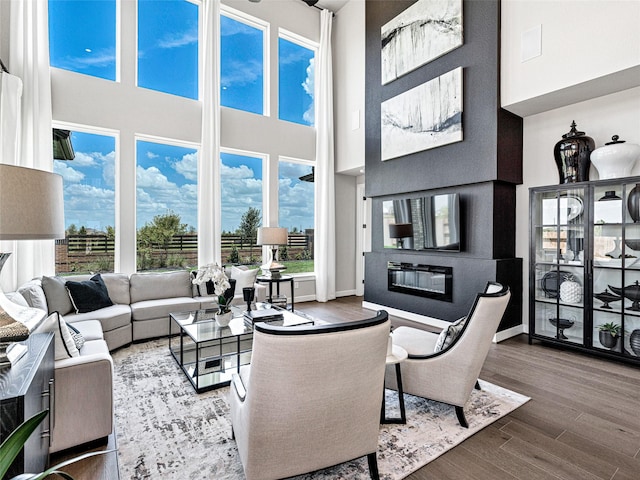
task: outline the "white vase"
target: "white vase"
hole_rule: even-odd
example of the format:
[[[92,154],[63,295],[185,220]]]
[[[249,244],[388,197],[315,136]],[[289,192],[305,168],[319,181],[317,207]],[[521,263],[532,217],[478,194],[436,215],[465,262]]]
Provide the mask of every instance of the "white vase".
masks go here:
[[[640,154],[640,146],[636,144],[628,143],[624,141],[618,140],[618,136],[614,135],[611,142],[607,143],[603,146],[596,149],[592,152],[590,158],[592,163],[598,171],[599,179],[606,179],[626,177],[630,176],[633,168]]]
[[[233,315],[231,311],[230,311],[226,313],[217,313],[215,314],[215,318],[216,322],[219,326],[224,327],[228,326],[231,320]]]

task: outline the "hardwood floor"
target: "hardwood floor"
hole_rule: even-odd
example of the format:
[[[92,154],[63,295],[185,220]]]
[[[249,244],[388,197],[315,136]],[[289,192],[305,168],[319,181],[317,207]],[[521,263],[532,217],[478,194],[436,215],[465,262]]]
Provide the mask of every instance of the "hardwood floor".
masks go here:
[[[526,336],[522,335],[492,346],[482,372],[481,378],[531,397],[528,403],[483,430],[408,477],[412,480],[495,480],[499,479],[554,480],[561,479],[574,480],[640,480],[640,368],[539,344],[529,345]],[[314,302],[300,303],[296,307],[312,316],[334,322],[373,316],[372,312],[361,307],[362,297],[347,297],[323,304]],[[64,468],[78,480],[118,480],[116,453],[106,455],[86,460]],[[392,318],[394,325],[411,323]],[[116,442],[110,437],[108,448],[113,448]],[[60,461],[59,455],[51,461]]]

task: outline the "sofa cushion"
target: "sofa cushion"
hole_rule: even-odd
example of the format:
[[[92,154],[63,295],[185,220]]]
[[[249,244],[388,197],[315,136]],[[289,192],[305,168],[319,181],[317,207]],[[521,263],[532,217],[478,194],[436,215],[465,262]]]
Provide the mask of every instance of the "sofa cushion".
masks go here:
[[[115,304],[115,305],[91,312],[76,314],[69,314],[65,316],[65,320],[69,323],[74,323],[91,320],[98,320],[102,325],[102,330],[106,332],[131,324],[131,309],[129,305],[123,305]]]
[[[130,276],[130,301],[132,304],[143,301],[161,299],[165,299],[175,297],[192,297],[193,295],[189,271],[185,270],[181,271],[156,273],[135,273]]]
[[[177,297],[175,298],[166,298],[136,302],[131,304],[132,318],[133,321],[141,321],[162,318],[166,318],[168,324],[169,314],[175,312],[183,312],[200,309],[200,301],[191,297]]]
[[[40,279],[35,279],[25,283],[21,286],[17,290],[27,302],[30,307],[37,308],[46,311],[48,311],[46,296]]]
[[[33,330],[32,333],[39,333],[54,332],[55,336],[55,343],[54,347],[55,359],[58,360],[80,356],[77,348],[65,321],[62,316],[57,312],[55,312],[50,315]]]
[[[67,281],[65,284],[68,290],[75,312],[80,313],[90,312],[114,305],[108,294],[107,288],[99,273],[88,280],[79,282],[73,281]]]
[[[65,287],[66,279],[56,276],[53,277],[43,276],[41,280],[43,289],[45,294],[48,308],[48,313],[58,312],[61,316],[73,311],[74,310],[66,286]]]
[[[260,269],[242,269],[233,265],[231,268],[231,278],[236,280],[236,287],[235,291],[241,293],[243,288],[248,287],[253,287]]]
[[[24,307],[28,307],[30,306],[23,296],[18,292],[17,291],[15,292],[11,292],[5,293],[6,298],[11,302],[21,306]]]

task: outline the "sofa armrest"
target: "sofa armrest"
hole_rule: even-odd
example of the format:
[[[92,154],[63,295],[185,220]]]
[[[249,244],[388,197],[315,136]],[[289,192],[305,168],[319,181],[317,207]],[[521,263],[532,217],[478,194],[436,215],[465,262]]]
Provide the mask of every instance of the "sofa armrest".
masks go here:
[[[55,361],[55,373],[52,435],[50,449],[51,453],[62,450],[106,437],[113,432],[113,366],[111,356],[106,352],[98,352],[62,360]]]

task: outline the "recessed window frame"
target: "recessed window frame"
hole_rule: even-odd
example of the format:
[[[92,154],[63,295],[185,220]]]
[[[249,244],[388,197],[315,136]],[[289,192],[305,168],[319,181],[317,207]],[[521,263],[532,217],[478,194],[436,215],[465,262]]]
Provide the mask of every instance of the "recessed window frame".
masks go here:
[[[196,76],[197,84],[197,91],[195,99],[176,94],[153,89],[139,85],[139,27],[139,2],[136,0],[135,13],[135,55],[134,80],[136,88],[148,90],[158,93],[175,96],[191,101],[198,101],[202,100],[203,88],[203,76],[202,72],[203,60],[203,34],[202,30],[203,24],[203,9],[201,0],[181,0],[194,5],[198,8],[197,22],[198,38],[196,67],[197,69]],[[118,0],[118,9],[120,4]]]
[[[313,51],[314,53],[314,59],[317,60],[319,48],[319,43],[313,41],[307,38],[280,27],[278,29],[278,40],[282,38],[283,39]],[[306,125],[295,122],[296,124],[315,129],[317,122],[317,111],[315,107],[315,91],[313,100],[314,104],[314,121],[313,125]],[[279,102],[279,84],[276,94]],[[279,111],[276,114],[279,120],[284,121],[289,121],[279,118]],[[279,51],[278,53],[278,69],[279,67]],[[315,77],[314,79],[314,86],[315,84]],[[314,77],[315,75],[315,69],[314,71]],[[278,83],[280,80],[278,77]]]
[[[120,131],[112,129],[69,122],[57,121],[52,121],[52,128],[55,129],[69,130],[73,132],[112,137],[114,140],[114,214],[115,244],[113,259],[114,271],[118,271],[119,259],[119,235],[121,235],[121,226],[119,223],[119,216],[120,194],[118,180],[120,173]]]
[[[263,34],[263,111],[262,116],[268,117],[271,116],[271,106],[270,93],[271,85],[270,70],[271,72],[270,47],[271,38],[270,34],[271,24],[259,18],[252,16],[223,4],[220,4],[220,15],[225,16],[236,21],[243,23],[251,27],[261,30]],[[218,70],[218,84],[221,88],[221,67]],[[242,110],[238,110],[247,113],[253,113]],[[225,108],[233,108],[231,107],[222,107]]]

